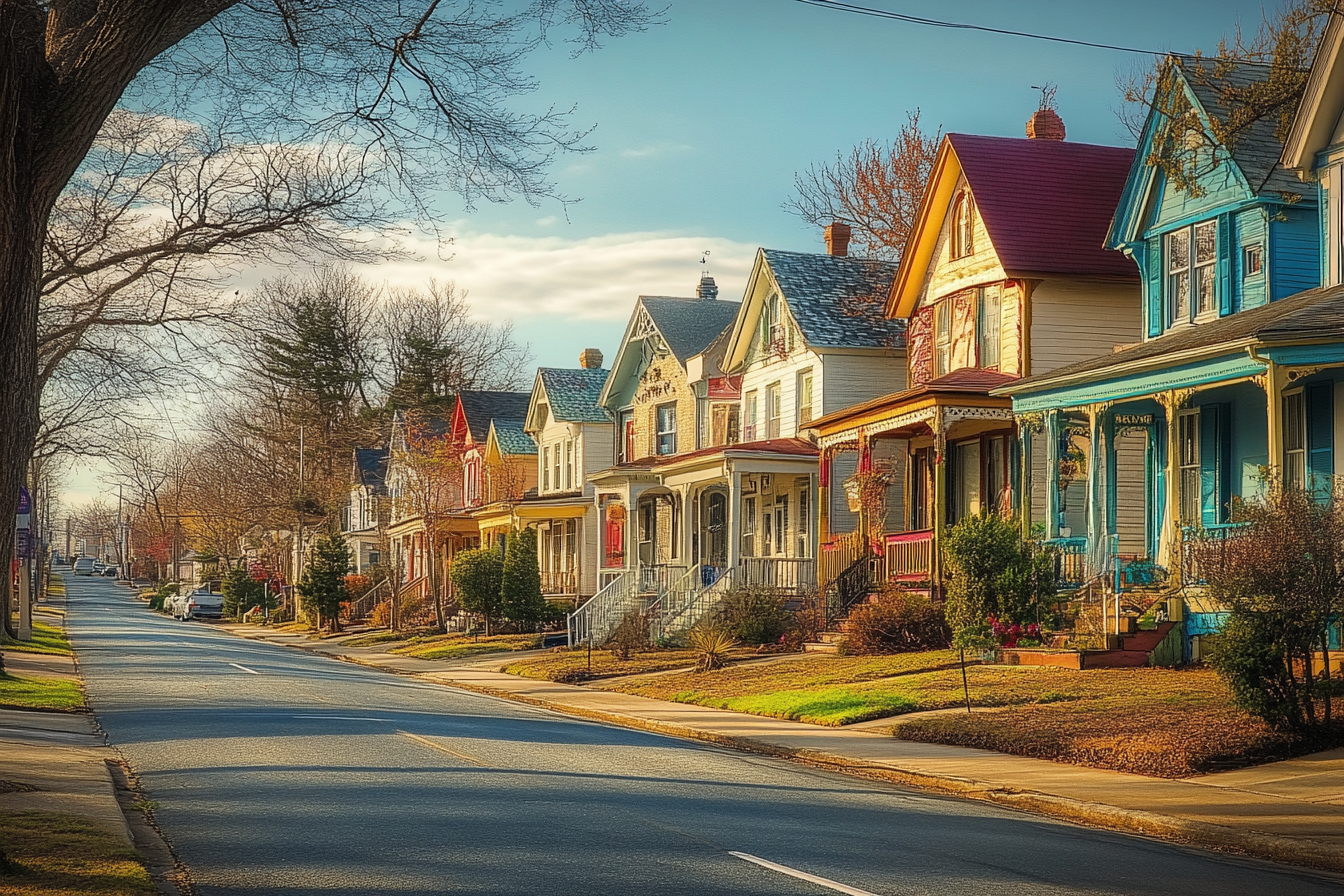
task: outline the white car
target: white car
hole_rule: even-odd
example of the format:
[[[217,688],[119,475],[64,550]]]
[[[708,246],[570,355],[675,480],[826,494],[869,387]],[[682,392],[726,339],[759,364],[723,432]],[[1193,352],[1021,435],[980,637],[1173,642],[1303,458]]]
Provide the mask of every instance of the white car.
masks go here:
[[[91,576],[95,574],[95,559],[88,557],[81,557],[75,561],[72,574],[77,575]]]
[[[197,618],[223,618],[223,594],[202,589],[181,594],[171,595],[165,600],[164,608],[168,614],[182,621],[187,621]]]

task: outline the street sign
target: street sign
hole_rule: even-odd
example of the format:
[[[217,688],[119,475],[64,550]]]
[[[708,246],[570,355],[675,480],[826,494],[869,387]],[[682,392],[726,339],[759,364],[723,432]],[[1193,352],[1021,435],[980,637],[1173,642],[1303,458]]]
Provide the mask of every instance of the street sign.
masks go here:
[[[31,530],[25,528],[17,531],[16,552],[17,559],[31,559],[32,555],[32,547],[33,541],[31,535]]]
[[[31,497],[29,492],[26,488],[21,486],[15,524],[16,529],[25,530],[29,529],[30,524],[29,520],[31,512]]]

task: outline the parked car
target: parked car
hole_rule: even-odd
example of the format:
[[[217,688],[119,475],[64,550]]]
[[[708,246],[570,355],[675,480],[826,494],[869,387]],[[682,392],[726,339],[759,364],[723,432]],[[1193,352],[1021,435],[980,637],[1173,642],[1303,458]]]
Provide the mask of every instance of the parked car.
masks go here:
[[[223,617],[223,595],[217,592],[205,590],[199,590],[188,593],[181,601],[182,612],[179,617],[185,620],[196,618],[211,618],[218,619]]]
[[[107,564],[100,574],[105,577],[118,577],[120,571],[118,565]]]
[[[95,565],[95,559],[88,557],[81,557],[74,562],[73,575],[81,575],[90,576],[94,575]]]

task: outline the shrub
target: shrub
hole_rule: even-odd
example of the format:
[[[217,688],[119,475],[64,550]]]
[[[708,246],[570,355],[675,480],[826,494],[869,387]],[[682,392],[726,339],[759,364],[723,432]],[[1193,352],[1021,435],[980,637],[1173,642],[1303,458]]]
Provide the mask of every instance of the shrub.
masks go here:
[[[1313,674],[1313,657],[1328,650],[1331,621],[1344,607],[1344,498],[1337,485],[1325,494],[1271,484],[1262,497],[1233,506],[1233,520],[1243,527],[1220,537],[1197,533],[1192,549],[1210,596],[1230,609],[1229,617],[1211,652],[1211,664],[1227,680],[1238,706],[1278,728],[1305,731],[1331,722],[1331,681]]]
[[[227,616],[241,619],[242,614],[261,603],[264,591],[262,583],[253,579],[248,569],[241,565],[228,571],[221,584],[221,592],[223,596],[223,613]]]
[[[924,596],[910,593],[896,587],[888,587],[864,603],[859,604],[849,613],[846,624],[845,651],[854,654],[880,654],[944,648],[951,644],[951,632],[942,610]]]
[[[1008,623],[1036,622],[1041,602],[1055,593],[1054,559],[1049,553],[1034,550],[1031,542],[1023,539],[1019,523],[1014,519],[987,514],[966,517],[948,531],[944,548],[949,575],[947,586],[946,619],[954,630],[981,623],[991,616]]]
[[[503,617],[521,627],[533,628],[546,617],[547,603],[542,594],[537,551],[536,529],[524,529],[510,534],[501,572],[500,612]]]
[[[606,646],[620,659],[625,660],[633,653],[649,647],[648,623],[643,614],[637,611],[629,611],[623,618],[606,642]]]
[[[449,574],[463,609],[484,616],[487,635],[491,633],[492,620],[499,610],[503,571],[503,554],[496,548],[462,550],[454,557]]]
[[[786,609],[784,595],[777,589],[759,586],[742,586],[727,593],[716,612],[716,622],[740,642],[747,644],[762,644],[779,642],[792,625],[791,613]]]
[[[345,578],[350,569],[351,555],[349,547],[343,536],[336,532],[331,532],[318,539],[313,546],[312,553],[296,588],[304,600],[304,613],[316,613],[319,621],[328,620],[334,630],[338,629],[338,616],[341,601],[345,598]]]
[[[729,652],[739,644],[729,630],[720,624],[696,625],[687,634],[687,646],[697,654],[696,671],[702,673],[721,668],[725,665]]]

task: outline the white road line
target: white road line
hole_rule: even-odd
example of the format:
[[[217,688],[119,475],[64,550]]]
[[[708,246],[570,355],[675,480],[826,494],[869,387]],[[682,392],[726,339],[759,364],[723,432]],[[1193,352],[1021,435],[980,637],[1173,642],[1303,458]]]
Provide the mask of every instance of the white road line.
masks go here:
[[[244,672],[252,674],[259,674],[257,671],[244,666],[240,665],[236,663],[229,663],[227,664]]]
[[[779,873],[816,884],[852,896],[877,896],[871,892],[844,884],[782,865],[742,852],[730,851],[729,854],[735,857]]]
[[[404,731],[396,732],[421,745],[454,757],[465,762],[479,766],[486,766],[483,761],[468,754],[451,749],[425,737]]]
[[[359,721],[374,722],[387,722],[387,719],[368,717],[350,717],[334,715],[296,715],[292,718],[299,719],[328,720]]]

